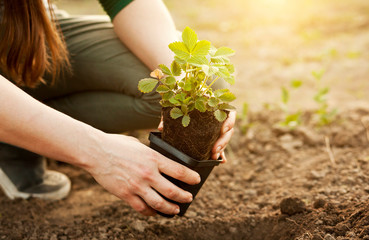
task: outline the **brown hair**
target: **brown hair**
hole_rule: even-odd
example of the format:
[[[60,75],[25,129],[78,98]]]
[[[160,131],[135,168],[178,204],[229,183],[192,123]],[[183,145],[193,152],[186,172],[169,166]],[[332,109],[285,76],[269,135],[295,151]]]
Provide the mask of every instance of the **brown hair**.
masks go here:
[[[21,86],[35,87],[40,82],[45,83],[42,77],[46,71],[52,75],[52,83],[65,65],[69,67],[68,53],[63,39],[55,22],[55,17],[51,8],[50,9],[51,20],[48,16],[42,0],[0,0],[3,4],[4,9],[0,29],[0,66],[2,71],[12,80],[17,84]]]

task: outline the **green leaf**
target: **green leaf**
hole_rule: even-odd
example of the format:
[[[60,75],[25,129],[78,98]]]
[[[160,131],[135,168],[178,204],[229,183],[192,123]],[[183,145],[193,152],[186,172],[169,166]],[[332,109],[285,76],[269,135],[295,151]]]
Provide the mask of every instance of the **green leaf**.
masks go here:
[[[219,105],[218,104],[218,109],[223,110],[233,110],[237,109],[233,106],[227,103],[223,103]]]
[[[184,88],[182,88],[186,91],[191,91],[193,88],[193,84],[190,82],[185,82]]]
[[[284,104],[287,104],[289,100],[289,91],[284,87],[282,87],[281,90],[282,92],[281,99]]]
[[[170,91],[169,87],[165,85],[159,85],[156,90],[158,93],[165,93],[169,91]]]
[[[182,92],[177,94],[176,94],[174,98],[179,101],[182,102],[186,99],[186,93]]]
[[[183,104],[189,104],[192,99],[192,97],[190,97],[186,98],[183,102]]]
[[[187,48],[184,44],[185,43],[179,42],[174,42],[170,44],[169,43],[169,48],[175,53],[178,58],[182,59],[187,61],[190,57],[190,54]]]
[[[214,55],[215,56],[231,56],[235,54],[235,51],[230,48],[226,47],[220,47],[216,52]]]
[[[227,92],[225,93],[219,97],[220,100],[224,102],[230,102],[236,99],[235,95],[234,94],[230,92]]]
[[[198,40],[197,33],[196,35],[195,31],[188,27],[186,27],[183,32],[182,35],[182,39],[184,43],[190,52],[191,52],[194,47],[196,44]]]
[[[171,65],[171,70],[174,76],[178,76],[180,75],[182,70],[181,71],[181,66],[175,61],[173,61]]]
[[[176,119],[182,116],[183,116],[183,112],[179,108],[176,107],[172,109],[171,108],[170,115],[173,119]]]
[[[214,95],[215,97],[219,97],[224,94],[230,91],[228,90],[230,89],[218,89],[214,91]]]
[[[157,79],[149,78],[145,78],[141,80],[140,80],[138,84],[138,88],[141,92],[146,93],[150,92],[154,89],[158,82],[158,80]]]
[[[211,97],[208,102],[208,105],[211,107],[216,107],[219,103],[219,99],[215,98],[216,97]]]
[[[233,74],[235,71],[234,65],[232,64],[227,64],[226,66],[230,74]]]
[[[203,99],[197,99],[195,102],[195,108],[201,112],[205,112],[206,110],[205,100],[204,102]]]
[[[188,114],[188,107],[185,105],[181,105],[181,110],[185,116],[186,115]]]
[[[200,67],[203,65],[209,65],[209,63],[206,57],[204,56],[192,56],[188,61],[189,64]]]
[[[188,115],[184,115],[186,116],[183,116],[182,120],[182,124],[185,128],[186,127],[189,125],[190,121],[190,117]]]
[[[297,79],[293,79],[295,80],[292,80],[290,84],[292,88],[298,88],[302,85],[302,81]]]
[[[214,113],[215,118],[220,122],[223,122],[227,117],[227,115],[224,111],[220,110],[216,110]]]
[[[229,78],[231,77],[230,73],[229,73],[227,68],[225,67],[219,67],[219,71],[215,74],[223,78]]]
[[[172,75],[172,74],[168,67],[163,64],[160,64],[159,66],[164,74],[168,75]]]
[[[211,76],[215,74],[219,71],[219,68],[217,67],[206,65],[202,65],[202,67],[201,67],[203,71],[207,76]]]
[[[209,52],[209,51],[211,44],[209,41],[205,40],[198,41],[192,52],[190,53],[194,56],[206,56]]]
[[[325,72],[325,70],[323,69],[319,71],[313,71],[312,74],[314,78],[318,81],[320,81]]]
[[[176,83],[176,79],[172,76],[168,76],[170,77],[166,77],[166,78],[161,80],[163,84],[164,84],[170,87],[171,88],[173,88],[174,87]]]
[[[162,107],[173,107],[173,104],[166,100],[163,99],[158,102],[160,103]]]
[[[225,80],[225,81],[232,85],[235,84],[235,79],[233,75],[231,76],[223,79]]]
[[[175,105],[180,105],[180,102],[176,99],[174,98],[176,97],[173,97],[169,99],[169,102]]]
[[[183,59],[180,58],[176,56],[174,58],[177,63],[183,66],[182,69],[185,69],[186,67],[186,61]]]
[[[168,100],[173,97],[175,93],[172,91],[170,91],[164,94],[163,95],[162,99],[164,100]]]
[[[212,57],[211,60],[213,63],[218,64],[224,65],[230,63],[230,59],[224,56],[215,56],[217,57]]]

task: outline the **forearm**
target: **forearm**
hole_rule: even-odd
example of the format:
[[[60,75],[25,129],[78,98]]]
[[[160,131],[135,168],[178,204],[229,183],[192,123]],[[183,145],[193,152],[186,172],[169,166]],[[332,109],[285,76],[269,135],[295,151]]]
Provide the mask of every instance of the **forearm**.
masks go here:
[[[96,146],[95,139],[99,139],[100,131],[93,128],[45,105],[32,98],[0,75],[0,87],[1,91],[0,98],[0,141],[15,145],[48,157],[52,158],[86,168],[88,164],[86,154],[90,150],[90,146]]]
[[[135,0],[117,14],[113,21],[115,31],[123,43],[146,65],[152,70],[158,67],[159,64],[163,63],[169,66],[174,56],[168,47],[169,43],[177,41],[178,35],[175,25],[167,9],[161,0]]]

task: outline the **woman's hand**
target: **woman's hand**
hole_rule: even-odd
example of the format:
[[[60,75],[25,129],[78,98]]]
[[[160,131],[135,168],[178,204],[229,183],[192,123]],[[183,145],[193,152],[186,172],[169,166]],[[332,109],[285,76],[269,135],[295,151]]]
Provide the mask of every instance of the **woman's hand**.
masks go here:
[[[224,122],[221,129],[221,134],[219,138],[214,145],[213,149],[212,150],[212,159],[217,160],[220,156],[223,160],[224,164],[227,160],[224,151],[233,134],[236,117],[236,111],[230,111],[228,115],[228,117]]]
[[[233,134],[234,130],[234,126],[236,118],[236,112],[234,111],[230,111],[228,117],[224,122],[221,129],[221,134],[219,138],[214,145],[213,149],[212,150],[212,159],[217,160],[220,156],[223,160],[223,163],[225,163],[227,159],[226,158],[224,151]],[[159,124],[158,128],[159,132],[163,130],[163,118],[162,118]]]
[[[143,144],[134,138],[122,135],[109,134],[105,134],[102,140],[101,138],[98,156],[93,160],[94,164],[86,168],[96,180],[100,184],[111,193],[123,200],[129,203],[132,208],[146,216],[155,215],[155,210],[168,214],[178,214],[180,210],[178,206],[165,200],[159,193],[172,200],[182,203],[191,202],[193,198],[191,193],[185,191],[176,186],[161,175],[162,173],[189,184],[198,184],[200,181],[200,176],[195,172],[186,167],[167,158]]]

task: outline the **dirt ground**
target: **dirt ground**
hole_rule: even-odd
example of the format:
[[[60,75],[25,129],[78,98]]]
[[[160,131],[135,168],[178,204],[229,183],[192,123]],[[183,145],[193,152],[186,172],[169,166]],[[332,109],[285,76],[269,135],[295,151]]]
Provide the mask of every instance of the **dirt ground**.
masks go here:
[[[96,183],[90,175],[80,169],[61,163],[50,161],[50,168],[66,173],[73,181],[72,192],[67,199],[55,202],[48,202],[35,199],[10,201],[0,192],[0,239],[185,239],[316,240],[369,239],[369,131],[369,94],[369,3],[365,0],[297,0],[235,0],[231,1],[209,0],[189,1],[165,1],[173,15],[179,29],[188,25],[197,31],[202,39],[209,39],[217,46],[225,45],[234,48],[237,53],[233,60],[237,69],[237,83],[232,89],[238,97],[236,104],[241,117],[241,107],[246,101],[251,108],[246,121],[238,119],[235,134],[227,150],[228,163],[216,166],[184,217],[166,218],[159,216],[145,218],[132,210],[128,205],[109,194]],[[302,124],[294,129],[281,127],[277,123],[283,119],[285,113],[279,108],[281,88],[294,79],[302,80],[303,84],[299,89],[291,90],[289,111],[302,110]],[[331,125],[318,126],[314,117],[317,105],[313,98],[320,86],[328,86],[331,90],[327,96],[329,108],[338,110],[338,115]],[[59,5],[73,14],[78,10],[71,8],[71,1],[61,1]],[[315,82],[311,71],[325,71],[320,83]],[[147,143],[148,131],[130,133]],[[244,132],[247,123],[252,123],[248,129]],[[83,7],[86,1],[77,1]]]

